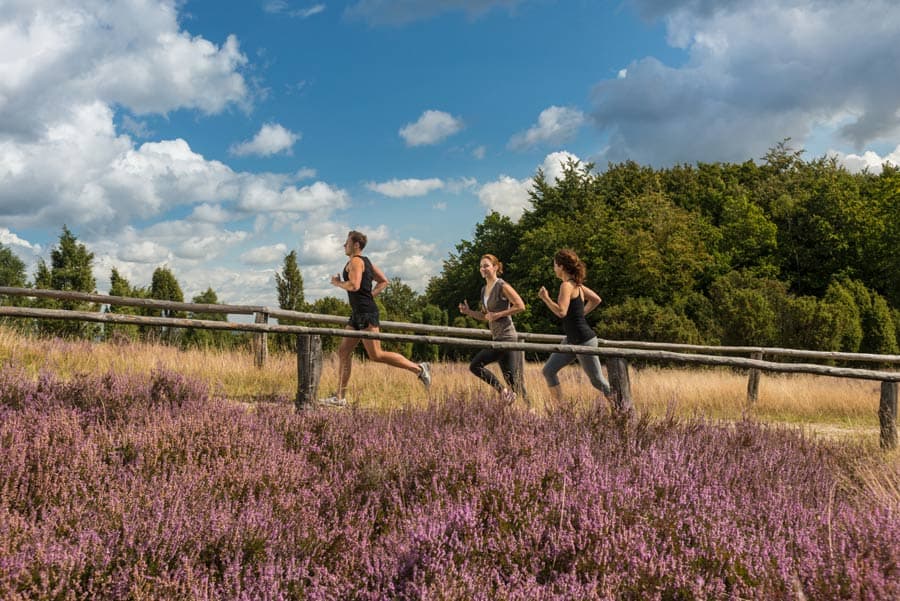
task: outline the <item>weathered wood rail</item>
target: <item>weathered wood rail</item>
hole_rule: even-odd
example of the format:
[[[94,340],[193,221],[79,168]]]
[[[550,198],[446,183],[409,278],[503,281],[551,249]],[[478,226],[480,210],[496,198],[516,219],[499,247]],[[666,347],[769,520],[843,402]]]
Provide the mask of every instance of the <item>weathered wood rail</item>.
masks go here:
[[[382,328],[408,331],[414,334],[357,331],[350,329],[267,323],[269,317],[280,317],[315,323],[331,323],[342,326],[346,323],[346,317],[324,315],[253,306],[183,303],[70,292],[0,287],[0,295],[44,297],[62,300],[76,300],[101,304],[134,306],[196,313],[255,314],[254,324],[170,317],[139,316],[124,314],[8,306],[0,306],[0,317],[76,320],[103,323],[142,325],[252,332],[257,335],[257,365],[263,364],[259,349],[267,347],[265,337],[268,332],[298,335],[298,407],[315,399],[321,366],[314,358],[317,349],[321,355],[320,335],[334,336],[543,353],[558,352],[593,354],[608,359],[607,366],[614,389],[614,401],[619,409],[630,410],[632,404],[627,365],[627,359],[682,364],[742,368],[750,370],[748,402],[755,401],[760,372],[797,373],[881,381],[881,392],[878,412],[882,446],[889,449],[897,446],[898,385],[900,372],[842,367],[820,364],[775,362],[763,360],[764,355],[889,364],[900,364],[900,356],[752,347],[728,347],[604,340],[599,348],[548,343],[560,341],[559,335],[521,333],[521,342],[499,342],[488,340],[490,333],[486,330],[383,321]],[[725,353],[749,353],[751,358],[705,354],[697,351]]]

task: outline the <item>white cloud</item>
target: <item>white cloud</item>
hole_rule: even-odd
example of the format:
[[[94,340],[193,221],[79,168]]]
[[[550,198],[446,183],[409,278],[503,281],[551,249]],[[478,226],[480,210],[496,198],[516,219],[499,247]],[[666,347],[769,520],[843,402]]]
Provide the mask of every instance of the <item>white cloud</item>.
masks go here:
[[[496,181],[488,183],[481,187],[478,193],[479,201],[490,211],[495,211],[516,221],[520,218],[529,204],[529,193],[533,187],[531,178],[520,180],[502,174]]]
[[[585,166],[579,157],[567,151],[560,151],[548,154],[540,167],[549,182],[554,182],[558,179],[562,179],[565,165],[573,161],[583,170]]]
[[[282,152],[290,155],[292,151],[292,146],[301,138],[301,134],[292,132],[279,124],[273,123],[265,123],[254,138],[234,145],[229,149],[230,153],[239,156],[253,155],[262,156],[270,156]]]
[[[517,221],[530,206],[530,193],[533,189],[533,177],[520,180],[506,175],[501,175],[497,180],[483,185],[478,192],[478,196],[481,203],[488,211],[495,211]],[[548,181],[552,182],[562,177],[564,164],[571,160],[576,161],[579,165],[583,165],[577,155],[564,151],[548,154],[540,167]]]
[[[211,223],[224,223],[231,220],[233,217],[231,213],[218,204],[203,203],[195,207],[188,220],[201,221]]]
[[[516,134],[510,139],[508,146],[512,149],[520,150],[529,148],[539,144],[558,144],[570,139],[576,135],[579,129],[586,121],[585,115],[578,109],[567,107],[551,106],[540,113],[537,124],[531,127],[527,131]]]
[[[477,159],[480,160],[484,159],[486,155],[486,148],[483,144],[479,146],[472,150],[472,156]]]
[[[274,189],[261,179],[251,179],[242,191],[238,204],[240,209],[252,212],[261,211],[291,213],[321,211],[329,212],[333,210],[347,206],[350,196],[343,190],[334,187],[324,182],[318,181],[310,185],[301,187],[289,186],[281,190]]]
[[[285,14],[291,17],[296,17],[304,19],[322,13],[327,7],[323,4],[316,4],[305,8],[297,9],[291,9],[289,3],[284,0],[270,0],[263,5],[264,12],[275,14]]]
[[[385,182],[379,183],[372,182],[366,183],[366,187],[371,190],[392,198],[423,196],[435,190],[441,189],[445,185],[443,181],[437,178],[431,178],[429,179],[393,179]]]
[[[415,123],[409,123],[398,131],[399,135],[405,140],[407,146],[433,145],[460,131],[463,126],[462,120],[443,111],[431,110],[426,110]]]
[[[45,0],[40,2],[16,2],[4,4],[0,43],[4,60],[0,62],[0,133],[15,133],[18,140],[33,140],[42,135],[45,123],[57,121],[73,107],[99,103],[121,106],[135,114],[163,113],[185,107],[215,114],[231,104],[246,106],[249,101],[248,89],[239,69],[246,64],[247,58],[240,52],[236,38],[230,36],[221,48],[199,36],[192,36],[180,30],[174,2],[122,2]]]
[[[860,155],[854,154],[845,154],[841,152],[833,150],[828,151],[827,155],[837,157],[838,161],[849,171],[853,173],[857,173],[867,170],[871,173],[876,174],[880,174],[883,168],[884,163],[888,163],[896,167],[900,167],[900,144],[893,151],[883,156],[871,151],[867,151]]]
[[[825,144],[838,148],[847,143],[858,151],[871,142],[895,140],[900,131],[900,78],[887,76],[900,61],[896,32],[900,29],[900,5],[890,0],[857,0],[814,2],[807,0],[758,0],[715,2],[705,0],[631,0],[644,17],[664,19],[670,45],[683,49],[688,57],[680,67],[669,66],[649,56],[627,65],[627,77],[602,81],[594,88],[593,120],[609,139],[609,147],[598,160],[630,160],[657,165],[699,161],[740,161],[761,156],[777,142],[787,137],[800,144],[824,128],[832,139]],[[832,125],[838,116],[853,116],[840,126]]]
[[[519,4],[526,0],[430,0],[426,1],[408,0],[359,0],[345,10],[348,17],[365,20],[372,25],[400,25],[415,21],[432,17],[444,12],[462,10],[471,18],[476,18],[496,7],[504,7],[511,11]]]
[[[283,243],[279,243],[274,245],[254,248],[241,254],[240,258],[243,263],[251,265],[267,265],[274,266],[281,263],[287,253],[287,246]]]
[[[38,254],[41,250],[41,246],[38,244],[34,244],[20,237],[15,233],[4,227],[0,227],[0,243],[10,247],[20,248],[25,250],[32,254]]]

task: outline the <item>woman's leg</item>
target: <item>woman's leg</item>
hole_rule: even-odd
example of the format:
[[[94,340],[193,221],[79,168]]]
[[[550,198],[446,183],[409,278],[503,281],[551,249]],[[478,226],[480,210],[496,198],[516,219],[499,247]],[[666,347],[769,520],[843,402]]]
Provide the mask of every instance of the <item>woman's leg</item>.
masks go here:
[[[557,373],[564,367],[576,361],[576,355],[567,353],[552,353],[542,369],[542,373],[547,383],[549,390],[552,403],[559,404],[561,400],[561,388]]]
[[[608,397],[612,391],[609,383],[603,375],[602,370],[601,363],[597,355],[584,355],[578,354],[577,358],[583,370],[588,376],[593,386]],[[598,340],[595,338],[583,343],[584,346],[598,347]]]
[[[470,363],[469,368],[472,373],[487,383],[499,392],[502,392],[503,388],[501,384],[496,377],[491,371],[486,369],[486,365],[497,361],[505,353],[492,349],[481,349],[473,358]]]

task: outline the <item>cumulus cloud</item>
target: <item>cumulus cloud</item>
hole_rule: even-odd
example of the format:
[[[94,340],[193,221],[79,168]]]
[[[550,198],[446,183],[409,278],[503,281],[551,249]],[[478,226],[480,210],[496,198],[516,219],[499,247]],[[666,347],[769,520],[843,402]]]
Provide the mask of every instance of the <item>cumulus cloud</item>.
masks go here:
[[[429,18],[448,11],[463,10],[471,18],[475,18],[487,12],[496,7],[506,8],[510,11],[526,0],[430,0],[426,2],[419,0],[359,0],[346,9],[346,14],[351,18],[364,20],[372,25],[400,25],[415,21]]]
[[[840,163],[849,171],[853,173],[857,173],[867,170],[871,173],[876,174],[880,174],[885,163],[887,163],[895,167],[900,167],[900,144],[891,152],[882,156],[873,151],[867,151],[860,155],[851,153],[847,154],[834,150],[829,150],[828,155],[836,157]]]
[[[276,265],[282,262],[287,252],[287,247],[283,242],[278,244],[254,248],[241,254],[240,258],[245,264],[254,265]]]
[[[521,180],[502,174],[496,181],[485,184],[478,190],[478,196],[481,203],[488,211],[495,211],[517,221],[530,206],[530,194],[533,189],[533,181],[531,177]],[[543,172],[547,180],[551,182],[562,177],[564,165],[571,161],[583,166],[579,158],[574,154],[564,151],[550,153],[539,167]]]
[[[551,106],[540,113],[537,123],[524,132],[516,134],[509,140],[508,147],[515,150],[523,150],[539,144],[559,144],[574,137],[585,122],[587,117],[580,110],[568,107]]]
[[[301,187],[289,186],[281,190],[273,188],[267,184],[265,180],[257,178],[249,180],[241,194],[238,204],[240,209],[250,212],[260,211],[293,213],[319,211],[325,211],[329,212],[335,209],[346,207],[349,201],[349,194],[341,189],[332,186],[324,182],[318,181],[310,185]]]
[[[288,155],[292,154],[292,146],[301,138],[301,134],[292,132],[281,125],[276,123],[266,123],[261,128],[259,132],[250,140],[233,145],[229,150],[231,154],[238,156],[256,155],[261,156],[269,156],[283,152]]]
[[[392,198],[423,196],[435,190],[443,188],[445,184],[440,178],[431,178],[429,179],[394,179],[380,183],[370,182],[365,185],[368,189]]]
[[[407,146],[433,145],[460,131],[463,126],[462,120],[445,112],[436,110],[426,110],[416,122],[408,124],[399,130],[399,134],[405,141]]]
[[[760,0],[716,2],[709,0],[631,0],[643,17],[663,19],[670,45],[684,50],[688,59],[678,67],[666,65],[651,56],[634,61],[623,69],[624,77],[599,82],[593,92],[593,120],[608,137],[608,146],[598,159],[617,161],[628,159],[656,165],[698,161],[739,161],[761,156],[777,141],[789,137],[801,143],[814,133],[825,131],[833,138],[832,146],[847,144],[860,151],[868,143],[892,139],[900,132],[900,78],[886,76],[900,60],[900,47],[895,40],[900,25],[900,4],[886,0],[857,0],[813,2],[806,0]],[[834,125],[838,116],[851,116],[839,126]]]

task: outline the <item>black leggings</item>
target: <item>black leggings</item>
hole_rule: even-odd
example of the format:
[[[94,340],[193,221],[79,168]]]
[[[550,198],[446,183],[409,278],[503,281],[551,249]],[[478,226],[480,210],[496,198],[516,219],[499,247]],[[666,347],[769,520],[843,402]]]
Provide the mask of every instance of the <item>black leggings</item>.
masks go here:
[[[514,352],[502,350],[482,349],[472,359],[469,366],[470,371],[498,391],[503,391],[503,386],[493,373],[484,366],[496,362],[500,365],[502,376],[509,387],[521,397],[525,397],[524,376],[519,369],[519,364],[515,359]]]

